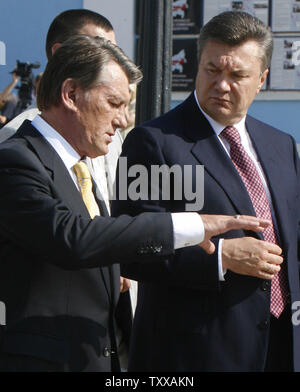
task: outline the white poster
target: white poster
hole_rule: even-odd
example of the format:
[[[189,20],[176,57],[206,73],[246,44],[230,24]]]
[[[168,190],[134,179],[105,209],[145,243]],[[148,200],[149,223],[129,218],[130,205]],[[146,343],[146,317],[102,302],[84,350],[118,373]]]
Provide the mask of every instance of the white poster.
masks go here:
[[[270,89],[287,90],[300,90],[300,36],[298,37],[278,37],[274,38],[274,49],[273,56],[271,64],[270,77]]]
[[[273,0],[272,7],[272,32],[296,32],[300,31],[300,0]]]
[[[245,0],[241,1],[233,0],[204,0],[204,9],[203,24],[207,23],[211,18],[220,13],[226,11],[242,11],[247,12],[263,21],[267,26],[268,24],[269,4],[268,0]]]

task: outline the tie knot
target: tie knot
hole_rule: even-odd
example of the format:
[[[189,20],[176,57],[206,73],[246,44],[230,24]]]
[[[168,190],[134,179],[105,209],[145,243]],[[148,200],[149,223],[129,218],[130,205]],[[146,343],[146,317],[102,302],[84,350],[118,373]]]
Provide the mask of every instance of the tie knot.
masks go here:
[[[81,194],[83,200],[92,219],[99,214],[99,209],[94,196],[92,188],[92,179],[87,164],[82,161],[78,161],[73,167],[73,169],[77,178],[78,183],[78,187]]]
[[[91,176],[88,168],[86,163],[83,161],[78,161],[73,167],[75,173],[78,180],[83,179],[87,179],[91,180]]]
[[[241,144],[241,139],[238,131],[235,127],[231,126],[227,126],[221,133],[222,136],[227,140],[230,145],[235,144]]]

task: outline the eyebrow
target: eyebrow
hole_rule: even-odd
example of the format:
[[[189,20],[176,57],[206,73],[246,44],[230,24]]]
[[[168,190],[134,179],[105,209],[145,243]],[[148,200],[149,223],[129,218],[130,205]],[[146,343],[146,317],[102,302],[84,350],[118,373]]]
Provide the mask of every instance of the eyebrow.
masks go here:
[[[130,99],[129,97],[129,100],[125,99],[120,95],[109,94],[107,98],[117,102],[119,104],[125,104],[127,105],[129,103]]]
[[[208,66],[212,66],[216,68],[219,68],[211,61],[206,65]]]
[[[249,72],[247,71],[249,70],[241,69],[235,69],[237,70],[232,70],[231,72],[236,74],[239,73],[241,74]],[[221,68],[217,66],[211,61],[209,61],[206,66],[211,66],[219,70]]]

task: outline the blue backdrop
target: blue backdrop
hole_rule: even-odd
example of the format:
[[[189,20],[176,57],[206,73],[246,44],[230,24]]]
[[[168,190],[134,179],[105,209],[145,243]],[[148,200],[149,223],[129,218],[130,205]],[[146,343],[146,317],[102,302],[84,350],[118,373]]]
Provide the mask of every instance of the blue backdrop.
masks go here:
[[[255,117],[260,120],[265,122],[283,131],[291,134],[299,144],[300,142],[300,101],[254,101],[249,109],[249,114]]]
[[[45,51],[45,45],[46,35],[50,24],[56,15],[66,9],[79,8],[83,8],[83,0],[10,0],[1,0],[0,5],[0,41],[4,42],[6,49],[6,65],[0,65],[0,90],[2,91],[12,79],[10,73],[15,67],[17,59],[23,62],[31,62],[39,61],[41,64],[41,68],[32,70],[35,75],[42,72],[47,62]]]

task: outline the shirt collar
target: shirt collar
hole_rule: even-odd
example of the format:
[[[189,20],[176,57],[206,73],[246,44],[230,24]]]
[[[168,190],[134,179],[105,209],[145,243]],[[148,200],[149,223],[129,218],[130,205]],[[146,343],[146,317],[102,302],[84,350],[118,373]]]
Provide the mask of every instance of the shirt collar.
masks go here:
[[[33,119],[32,124],[40,133],[51,145],[53,147],[64,163],[67,169],[70,170],[81,158],[80,156],[66,140],[49,124],[39,115],[38,115]]]
[[[200,110],[206,119],[207,119],[214,131],[217,136],[220,136],[220,133],[224,130],[225,126],[224,125],[217,122],[207,114],[203,110],[200,105],[197,97],[196,90],[194,90],[194,96],[197,104]],[[246,116],[244,116],[239,122],[233,125],[238,131],[241,136],[246,133],[246,129],[245,122]]]

